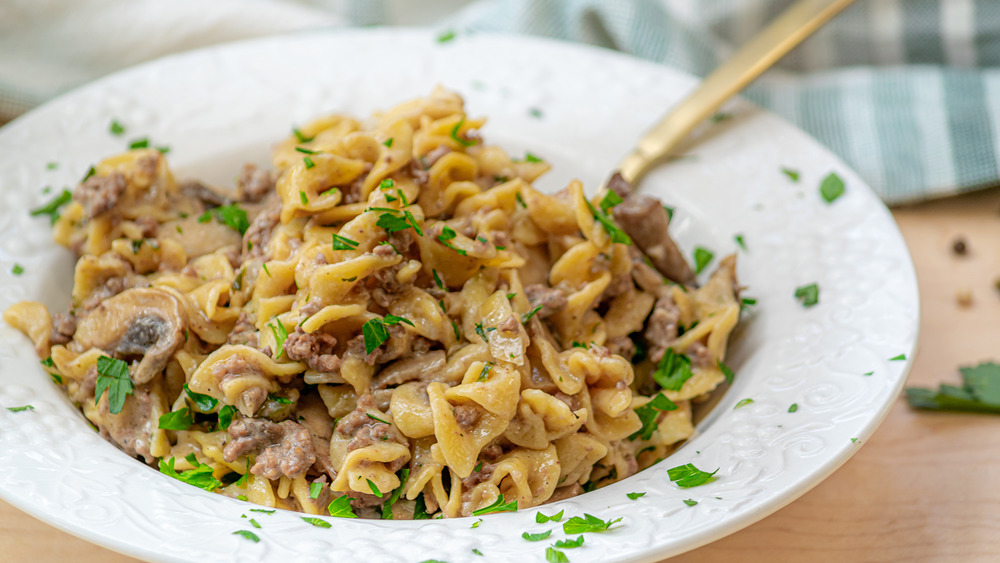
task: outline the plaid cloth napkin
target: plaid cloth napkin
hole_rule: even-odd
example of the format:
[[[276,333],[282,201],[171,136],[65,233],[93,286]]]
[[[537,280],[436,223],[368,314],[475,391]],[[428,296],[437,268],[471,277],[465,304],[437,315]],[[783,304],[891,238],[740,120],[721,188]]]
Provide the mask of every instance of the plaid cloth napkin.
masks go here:
[[[464,32],[497,31],[545,36],[603,46],[704,76],[794,0],[336,0],[233,0],[160,2],[151,0],[7,0],[0,8],[0,118],[8,118],[68,88],[112,70],[171,52],[222,41],[309,28],[343,25],[427,25]],[[746,97],[797,124],[838,154],[861,174],[888,204],[916,201],[997,184],[1000,148],[1000,0],[860,0],[798,48],[745,92]],[[101,33],[116,24],[142,33]],[[97,49],[97,64],[84,55]]]

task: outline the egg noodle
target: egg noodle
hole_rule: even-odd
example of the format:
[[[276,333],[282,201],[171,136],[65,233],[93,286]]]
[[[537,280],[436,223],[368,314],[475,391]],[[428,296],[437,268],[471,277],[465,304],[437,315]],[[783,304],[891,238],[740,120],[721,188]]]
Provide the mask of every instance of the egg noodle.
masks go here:
[[[402,104],[363,123],[339,114],[315,120],[275,146],[272,173],[247,165],[232,191],[174,179],[163,154],[153,149],[131,150],[97,164],[53,222],[55,240],[77,252],[70,311],[53,315],[40,302],[18,302],[3,318],[30,337],[46,368],[103,436],[130,455],[190,484],[249,502],[312,514],[391,518],[454,517],[537,506],[615,482],[661,460],[693,432],[690,404],[724,382],[727,338],[741,315],[733,257],[725,258],[700,287],[682,258],[674,274],[659,265],[678,250],[663,231],[658,242],[640,232],[667,210],[651,198],[620,189],[587,199],[578,180],[554,194],[540,193],[530,185],[549,165],[531,153],[518,160],[483,142],[478,132],[485,120],[466,117],[460,96],[439,88],[428,97]]]

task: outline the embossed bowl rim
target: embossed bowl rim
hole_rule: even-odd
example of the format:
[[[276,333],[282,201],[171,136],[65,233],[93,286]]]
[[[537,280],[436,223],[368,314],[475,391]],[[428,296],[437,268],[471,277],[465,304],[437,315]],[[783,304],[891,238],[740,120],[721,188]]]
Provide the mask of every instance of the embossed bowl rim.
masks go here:
[[[743,233],[749,251],[740,253],[740,276],[760,304],[733,340],[731,354],[738,378],[685,445],[663,462],[609,487],[537,509],[490,516],[472,530],[473,519],[397,522],[332,519],[331,529],[309,527],[291,512],[260,516],[259,544],[232,535],[252,506],[176,482],[130,459],[97,436],[39,368],[28,341],[4,324],[0,349],[0,407],[32,403],[37,410],[15,413],[0,408],[0,497],[62,530],[122,553],[157,561],[273,559],[401,561],[476,561],[475,548],[494,561],[543,560],[545,547],[564,536],[559,528],[546,543],[520,540],[521,532],[556,528],[535,523],[536,512],[623,518],[610,532],[587,535],[584,547],[567,552],[572,561],[653,561],[697,547],[747,526],[797,498],[843,464],[875,430],[901,388],[915,351],[919,319],[916,280],[908,252],[890,213],[857,175],[811,138],[779,118],[739,99],[725,109],[734,117],[706,128],[689,157],[655,171],[642,186],[679,209],[672,229],[684,250],[703,244],[721,253],[737,250],[732,235]],[[55,310],[67,308],[72,257],[52,243],[46,221],[27,218],[27,210],[50,198],[40,186],[73,186],[91,163],[125,148],[126,140],[149,135],[152,145],[171,144],[170,163],[179,174],[228,183],[243,160],[266,162],[267,146],[310,117],[334,110],[357,116],[427,92],[438,82],[464,94],[470,114],[490,117],[483,136],[516,154],[525,149],[546,157],[555,167],[541,187],[554,190],[576,175],[592,192],[635,138],[696,82],[684,73],[597,48],[535,38],[477,33],[439,44],[431,30],[384,28],[303,33],[216,46],[165,58],[111,75],[48,103],[0,129],[0,176],[4,183],[0,229],[2,309],[21,299],[40,299]],[[689,462],[718,473],[718,481],[685,491],[668,482],[666,469]],[[821,178],[833,170],[846,181],[847,193],[831,205],[816,193]],[[820,305],[805,310],[792,296],[795,287],[814,281],[820,283]],[[802,179],[795,184],[779,172],[782,165],[799,169]],[[123,138],[107,133],[112,118],[127,125]],[[26,273],[13,277],[9,262],[23,264]],[[632,491],[647,493],[635,501],[624,495]],[[751,405],[733,408],[743,398],[755,399]]]

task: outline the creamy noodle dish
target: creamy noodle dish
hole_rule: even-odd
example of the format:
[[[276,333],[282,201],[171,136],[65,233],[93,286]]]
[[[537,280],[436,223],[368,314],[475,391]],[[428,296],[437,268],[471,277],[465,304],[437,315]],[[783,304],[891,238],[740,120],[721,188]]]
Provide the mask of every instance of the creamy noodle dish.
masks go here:
[[[734,257],[725,258],[700,282],[667,232],[672,211],[616,177],[607,189],[588,199],[577,180],[556,193],[540,193],[530,184],[550,167],[532,153],[517,159],[485,143],[478,132],[485,120],[466,116],[461,96],[441,89],[364,121],[334,114],[303,126],[274,147],[271,171],[246,164],[232,189],[174,179],[164,155],[154,149],[133,149],[95,164],[82,183],[50,204],[55,240],[77,253],[70,310],[53,314],[38,302],[20,302],[4,312],[4,320],[30,337],[45,368],[107,441],[172,478],[225,496],[313,515],[399,519],[468,516],[526,508],[573,496],[621,480],[663,459],[693,432],[691,405],[733,374],[723,363],[729,335],[741,317]]]

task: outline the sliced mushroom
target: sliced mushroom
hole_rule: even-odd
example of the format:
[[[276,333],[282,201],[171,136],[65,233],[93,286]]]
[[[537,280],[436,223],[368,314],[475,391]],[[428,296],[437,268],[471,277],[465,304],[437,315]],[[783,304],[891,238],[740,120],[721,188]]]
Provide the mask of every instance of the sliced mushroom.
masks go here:
[[[146,383],[163,370],[174,353],[183,344],[186,324],[179,301],[168,291],[150,288],[137,288],[127,290],[103,302],[79,322],[74,341],[85,350],[95,348],[102,349],[118,358],[127,360],[141,358],[131,375],[133,382],[138,385]]]

